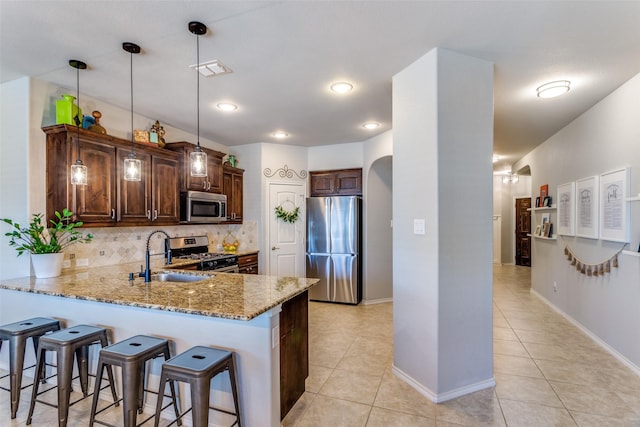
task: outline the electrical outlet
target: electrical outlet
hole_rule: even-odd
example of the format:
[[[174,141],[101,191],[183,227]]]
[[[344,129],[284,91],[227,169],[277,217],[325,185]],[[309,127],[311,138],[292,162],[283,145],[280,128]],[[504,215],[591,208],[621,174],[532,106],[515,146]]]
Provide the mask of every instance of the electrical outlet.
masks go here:
[[[77,259],[76,262],[76,266],[78,267],[87,266],[89,265],[89,261],[87,258],[83,258],[81,259]]]
[[[553,283],[553,291],[556,292],[557,292],[557,283],[555,280]]]

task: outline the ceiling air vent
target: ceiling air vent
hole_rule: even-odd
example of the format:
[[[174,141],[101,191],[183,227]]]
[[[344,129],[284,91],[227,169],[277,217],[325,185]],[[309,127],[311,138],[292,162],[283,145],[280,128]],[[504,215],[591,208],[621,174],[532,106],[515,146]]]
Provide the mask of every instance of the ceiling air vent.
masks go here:
[[[206,62],[200,63],[200,67],[196,64],[190,66],[190,68],[197,69],[203,77],[208,77],[217,76],[227,74],[233,71],[218,60],[214,60]]]

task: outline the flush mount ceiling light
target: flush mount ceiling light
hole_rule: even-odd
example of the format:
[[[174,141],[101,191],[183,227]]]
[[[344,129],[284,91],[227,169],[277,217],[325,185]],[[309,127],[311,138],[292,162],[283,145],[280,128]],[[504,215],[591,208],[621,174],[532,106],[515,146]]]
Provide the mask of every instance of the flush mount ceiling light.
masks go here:
[[[190,175],[194,177],[207,177],[207,154],[201,149],[199,141],[199,125],[200,121],[199,108],[199,102],[200,98],[199,93],[199,81],[200,71],[197,74],[197,142],[195,150],[190,153]],[[196,35],[197,59],[196,69],[199,69],[200,60],[199,59],[199,36],[207,33],[207,27],[203,24],[197,21],[193,21],[188,24],[188,29],[192,34]]]
[[[353,85],[347,82],[337,82],[330,85],[330,89],[334,92],[340,94],[348,93],[349,92],[353,89]]]
[[[133,113],[133,54],[137,54],[141,51],[140,47],[136,44],[128,42],[124,42],[122,45],[123,50],[130,53],[130,83],[131,81],[130,89],[131,109],[130,107],[131,115],[131,150],[128,156],[124,161],[124,180],[129,181],[138,182],[142,180],[142,169],[141,160],[137,159],[134,150],[134,136]]]
[[[191,64],[190,68],[196,69],[199,73],[205,77],[217,76],[232,73],[231,69],[218,60],[214,60],[206,62],[192,65]],[[205,34],[206,32],[206,26],[205,28]]]
[[[363,124],[362,127],[368,130],[372,130],[377,128],[380,127],[380,123],[376,122],[367,122]]]
[[[553,98],[562,95],[566,93],[570,90],[570,81],[566,80],[560,80],[551,82],[542,85],[536,89],[538,98]]]
[[[87,68],[87,64],[81,61],[71,59],[73,60],[69,60],[69,65],[76,69],[77,79],[77,94],[76,98],[77,102],[77,107],[73,118],[74,122],[77,127],[77,136],[76,140],[77,160],[71,167],[71,184],[78,185],[87,185],[87,180],[88,172],[87,168],[83,163],[80,157],[80,128],[82,125],[82,118],[80,113],[79,90],[79,70]]]
[[[287,133],[283,131],[277,131],[273,133],[272,136],[276,138],[281,139],[285,138],[289,136],[288,133]]]
[[[505,173],[507,174],[503,176],[502,180],[503,184],[515,184],[519,182],[519,176],[512,172],[510,171]]]
[[[218,108],[221,110],[228,112],[235,111],[238,107],[237,105],[230,103],[223,102],[217,104],[217,108]]]

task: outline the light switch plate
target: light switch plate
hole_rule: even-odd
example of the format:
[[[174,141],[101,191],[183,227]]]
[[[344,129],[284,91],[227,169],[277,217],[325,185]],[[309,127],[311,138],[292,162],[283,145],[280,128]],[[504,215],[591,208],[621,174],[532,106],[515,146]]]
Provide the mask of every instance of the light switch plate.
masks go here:
[[[426,223],[425,219],[414,219],[414,234],[419,235],[424,235],[426,231]]]

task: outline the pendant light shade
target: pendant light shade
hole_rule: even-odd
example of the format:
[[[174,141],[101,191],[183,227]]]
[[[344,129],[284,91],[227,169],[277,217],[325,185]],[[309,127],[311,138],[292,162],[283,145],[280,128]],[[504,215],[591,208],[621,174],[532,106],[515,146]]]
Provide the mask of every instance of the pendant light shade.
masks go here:
[[[78,105],[74,118],[74,122],[77,127],[77,137],[76,141],[77,159],[75,163],[71,167],[70,174],[71,180],[71,184],[76,185],[87,185],[87,180],[88,172],[87,168],[83,163],[80,157],[80,132],[79,130],[82,125],[82,117],[80,117],[79,86],[79,70],[87,68],[87,64],[81,61],[71,59],[73,60],[69,60],[69,65],[76,69],[77,79],[77,94],[76,98]]]
[[[133,54],[137,54],[141,51],[140,47],[136,44],[128,42],[124,42],[122,46],[123,50],[130,53],[130,78],[131,86],[130,85],[131,98],[131,151],[127,158],[124,161],[124,179],[127,181],[142,181],[142,165],[140,160],[136,158],[134,150],[133,110]]]
[[[194,177],[207,177],[208,173],[207,168],[207,154],[201,149],[199,141],[199,125],[200,121],[199,112],[199,76],[200,74],[198,70],[200,65],[199,54],[199,36],[207,33],[207,27],[203,24],[197,21],[193,21],[188,24],[189,31],[196,36],[197,58],[197,63],[195,68],[197,77],[197,142],[195,150],[190,153],[190,175]]]

